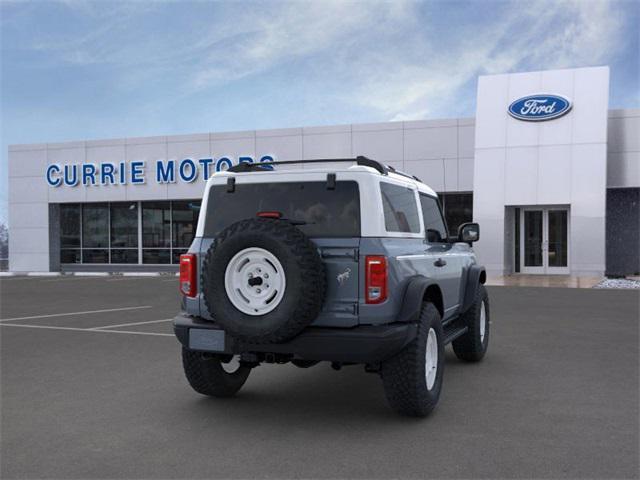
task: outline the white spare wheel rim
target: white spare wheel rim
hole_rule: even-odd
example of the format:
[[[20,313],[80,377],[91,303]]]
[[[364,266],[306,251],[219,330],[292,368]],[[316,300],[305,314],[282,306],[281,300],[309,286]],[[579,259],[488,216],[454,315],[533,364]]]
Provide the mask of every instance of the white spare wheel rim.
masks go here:
[[[225,272],[225,287],[227,295],[234,307],[246,314],[254,316],[264,315],[275,309],[280,303],[284,295],[286,284],[284,269],[278,259],[270,252],[262,248],[250,247],[240,251],[230,260]]]
[[[425,363],[425,373],[427,389],[431,390],[434,385],[437,376],[438,360],[438,345],[436,331],[432,328],[430,328],[428,334],[426,346]]]

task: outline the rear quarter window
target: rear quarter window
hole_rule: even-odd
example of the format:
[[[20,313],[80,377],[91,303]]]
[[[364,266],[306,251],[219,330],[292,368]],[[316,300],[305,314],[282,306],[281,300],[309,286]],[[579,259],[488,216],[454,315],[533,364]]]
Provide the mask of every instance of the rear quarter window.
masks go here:
[[[383,207],[386,232],[420,233],[420,223],[416,199],[414,191],[406,187],[385,182],[381,182],[380,185]]]
[[[210,187],[205,220],[204,235],[208,237],[216,236],[221,230],[238,221],[256,217],[259,212],[279,212],[284,218],[301,223],[296,226],[309,237],[360,237],[360,202],[358,184],[354,181],[337,181],[335,189],[327,189],[327,182],[292,182],[243,184],[237,183],[234,192],[228,192],[225,184]]]

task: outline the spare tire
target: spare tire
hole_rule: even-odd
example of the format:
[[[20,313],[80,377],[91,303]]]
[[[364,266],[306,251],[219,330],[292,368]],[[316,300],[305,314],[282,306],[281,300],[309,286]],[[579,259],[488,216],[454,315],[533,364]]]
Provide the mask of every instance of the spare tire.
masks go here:
[[[207,252],[203,263],[202,288],[205,303],[214,321],[221,325],[228,334],[242,341],[253,343],[272,343],[285,341],[296,335],[317,317],[324,302],[326,287],[325,269],[316,247],[299,229],[284,220],[260,218],[238,221],[219,233]]]

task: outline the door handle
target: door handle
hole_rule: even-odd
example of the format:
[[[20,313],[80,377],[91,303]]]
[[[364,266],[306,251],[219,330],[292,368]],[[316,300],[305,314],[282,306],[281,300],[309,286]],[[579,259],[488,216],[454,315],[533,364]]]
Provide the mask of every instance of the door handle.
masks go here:
[[[442,267],[446,265],[447,263],[446,261],[440,258],[434,262],[434,266],[438,267]]]

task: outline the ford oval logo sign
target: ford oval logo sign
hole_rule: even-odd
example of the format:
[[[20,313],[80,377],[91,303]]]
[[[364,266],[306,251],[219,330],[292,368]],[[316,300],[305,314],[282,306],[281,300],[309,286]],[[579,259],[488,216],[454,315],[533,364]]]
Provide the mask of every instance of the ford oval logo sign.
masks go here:
[[[511,116],[517,119],[527,121],[542,121],[554,119],[563,116],[571,110],[572,104],[568,98],[559,95],[543,94],[531,95],[517,99],[509,105],[508,111]]]

